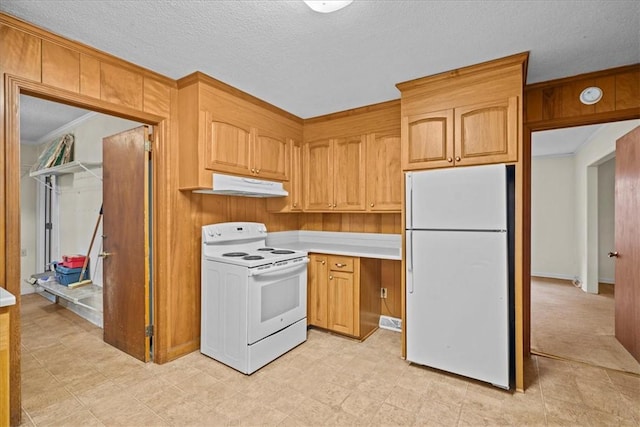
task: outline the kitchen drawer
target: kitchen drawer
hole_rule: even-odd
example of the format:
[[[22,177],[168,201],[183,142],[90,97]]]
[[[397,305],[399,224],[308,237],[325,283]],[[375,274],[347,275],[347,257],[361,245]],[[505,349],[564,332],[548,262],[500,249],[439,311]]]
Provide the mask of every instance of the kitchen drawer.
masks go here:
[[[337,271],[352,272],[354,271],[354,257],[334,256],[328,257],[329,263],[329,269],[333,271]]]

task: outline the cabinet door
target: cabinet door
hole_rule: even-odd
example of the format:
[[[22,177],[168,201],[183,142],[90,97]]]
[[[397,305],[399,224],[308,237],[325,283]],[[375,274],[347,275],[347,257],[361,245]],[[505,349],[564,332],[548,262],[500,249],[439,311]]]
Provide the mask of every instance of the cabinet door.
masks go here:
[[[304,159],[303,163],[304,175],[304,182],[303,186],[304,198],[304,209],[310,211],[330,211],[333,207],[333,155],[332,144],[330,140],[325,140],[315,141],[304,144],[303,151]]]
[[[454,137],[453,132],[453,110],[450,109],[402,118],[402,170],[416,170],[452,166],[453,162]]]
[[[365,209],[365,136],[357,136],[349,138],[341,138],[333,140],[334,148],[333,165],[334,163],[334,195],[333,206],[335,210],[356,211]]]
[[[284,137],[268,134],[258,129],[254,129],[253,160],[251,168],[251,172],[260,178],[271,179],[285,181],[289,179],[289,170],[290,140]]]
[[[518,98],[514,96],[506,99],[467,106],[455,109],[455,161],[457,165],[473,165],[509,162],[517,160],[518,138]]]
[[[239,173],[245,175],[250,174],[250,145],[251,141],[250,128],[235,124],[214,119],[207,113],[205,123],[205,168],[211,170],[224,172]]]
[[[354,335],[354,274],[345,272],[330,271],[328,283],[328,329],[341,333],[350,335]]]
[[[290,154],[290,166],[289,181],[284,181],[284,188],[290,194],[286,197],[267,198],[267,210],[270,212],[292,212],[301,211],[302,205],[302,146],[291,139],[289,144]]]
[[[327,316],[327,297],[328,267],[327,256],[311,254],[308,266],[308,284],[307,320],[308,324],[324,328],[328,327]]]
[[[371,211],[401,211],[402,205],[402,175],[400,155],[401,151],[400,137],[398,133],[385,134],[379,133],[369,134],[366,150],[367,156],[366,166],[367,170],[367,209]]]

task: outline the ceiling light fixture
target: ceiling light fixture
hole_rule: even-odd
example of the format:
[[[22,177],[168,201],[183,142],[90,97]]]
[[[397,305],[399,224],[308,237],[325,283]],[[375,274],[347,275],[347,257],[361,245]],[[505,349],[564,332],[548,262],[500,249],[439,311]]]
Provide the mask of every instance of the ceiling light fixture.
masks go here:
[[[336,11],[341,9],[351,4],[353,0],[304,0],[305,3],[313,10],[317,12],[324,13],[328,13]]]
[[[580,95],[579,98],[582,103],[586,105],[591,105],[596,103],[602,99],[603,93],[602,89],[593,85],[592,87],[588,87],[583,90]]]

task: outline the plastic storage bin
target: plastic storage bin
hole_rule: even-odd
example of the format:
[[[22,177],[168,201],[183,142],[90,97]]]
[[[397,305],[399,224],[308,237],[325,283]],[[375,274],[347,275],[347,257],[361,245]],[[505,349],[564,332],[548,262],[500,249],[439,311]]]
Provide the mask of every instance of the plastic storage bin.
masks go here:
[[[72,283],[80,281],[80,275],[82,268],[71,268],[65,267],[61,264],[57,264],[55,268],[56,270],[56,280],[62,285],[67,286]],[[88,264],[82,280],[89,279],[89,267]]]
[[[62,258],[63,259],[61,265],[67,268],[80,268],[83,266],[86,256],[84,255],[63,255]]]

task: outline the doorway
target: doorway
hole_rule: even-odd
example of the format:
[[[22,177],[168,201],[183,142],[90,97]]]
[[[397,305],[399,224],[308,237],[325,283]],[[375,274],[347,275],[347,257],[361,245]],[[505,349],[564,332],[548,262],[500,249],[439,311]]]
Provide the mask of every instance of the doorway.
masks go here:
[[[122,311],[138,317],[139,311],[147,322],[132,335],[144,334],[150,311],[150,208],[151,163],[147,146],[149,127],[137,122],[20,94],[20,101],[21,207],[20,216],[22,229],[31,231],[21,235],[20,294],[37,293],[102,328],[104,312],[105,328],[104,339],[127,353],[147,362],[150,358],[150,339],[146,337],[142,346],[119,346],[119,342],[128,340],[132,332],[115,321],[129,323]],[[87,271],[88,284],[75,288],[67,285],[77,279],[65,282],[59,273],[66,270],[54,265],[66,256],[88,256]],[[102,203],[104,198],[109,199],[112,206],[106,217],[111,224],[129,224],[128,232],[120,239],[116,231],[122,227],[112,225],[107,246],[111,248],[119,245],[123,248],[109,258],[104,276],[107,283],[103,283],[103,263],[108,253],[102,247],[106,239],[107,227],[103,227]],[[129,298],[117,308],[111,303],[103,304],[103,294],[111,298],[122,293],[139,295],[130,282],[142,282],[141,298]],[[142,278],[129,274],[124,281],[120,271],[130,263],[142,266]],[[137,189],[135,194],[145,195],[124,206],[122,194],[131,194],[131,189]],[[53,147],[63,146],[62,141],[70,148],[62,161]],[[109,152],[108,161],[103,159],[103,152]],[[56,158],[53,162],[46,163],[46,157]],[[112,259],[121,260],[114,268]]]
[[[533,353],[580,361],[603,367],[640,374],[640,366],[616,339],[614,327],[613,263],[606,254],[613,249],[613,202],[615,159],[615,140],[639,124],[637,119],[625,122],[618,122],[532,133],[531,193],[531,349]]]

